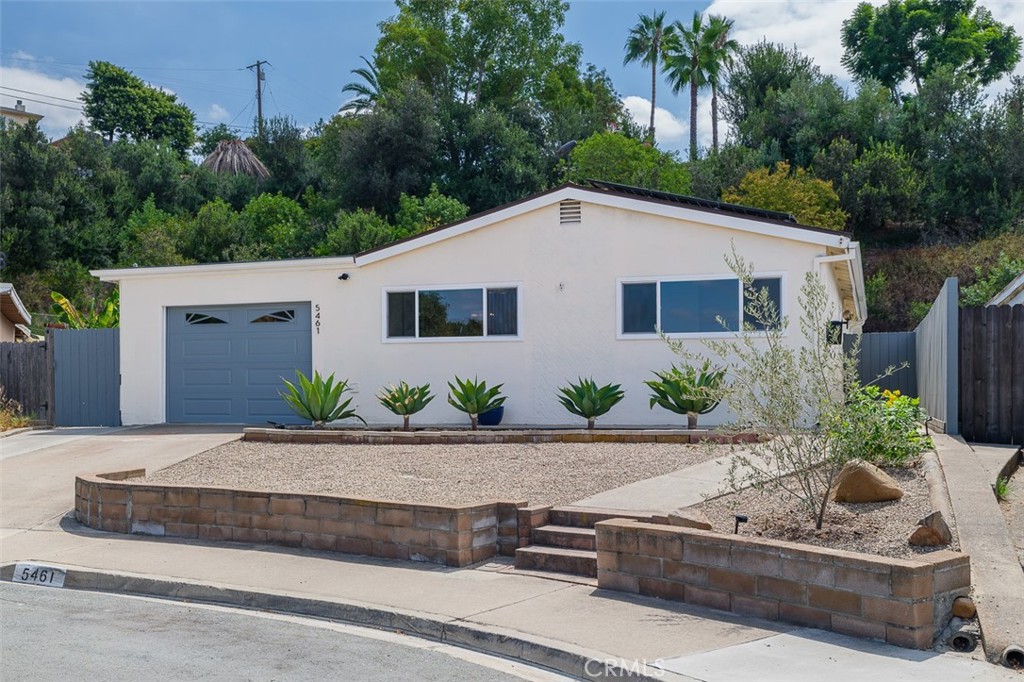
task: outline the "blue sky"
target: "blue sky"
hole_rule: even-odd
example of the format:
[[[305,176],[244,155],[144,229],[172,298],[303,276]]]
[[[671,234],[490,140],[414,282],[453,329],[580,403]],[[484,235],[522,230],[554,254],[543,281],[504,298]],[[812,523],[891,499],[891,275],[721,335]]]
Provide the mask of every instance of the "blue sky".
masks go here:
[[[205,122],[249,126],[254,115],[255,76],[244,67],[258,59],[268,60],[264,115],[288,114],[305,126],[330,117],[344,100],[340,88],[351,79],[350,70],[361,65],[360,55],[371,56],[378,36],[377,23],[397,12],[392,1],[330,2],[202,2],[63,2],[4,0],[0,6],[0,100],[6,107],[23,98],[28,109],[46,115],[41,125],[50,137],[60,136],[81,117],[75,101],[82,89],[87,61],[100,58],[124,66],[151,83],[176,93]],[[601,0],[572,1],[563,31],[569,40],[581,43],[586,60],[606,69],[630,111],[643,121],[649,113],[650,73],[638,65],[622,66],[622,45],[638,14],[664,8],[672,18],[687,19],[696,9],[726,15],[735,20],[735,34],[742,44],[768,37],[774,41],[797,46],[845,83],[849,81],[840,64],[839,26],[857,4],[851,0],[719,0],[712,2]],[[688,99],[660,86],[657,122],[660,144],[669,149],[684,149],[688,134]],[[1024,1],[990,0],[984,3],[999,20],[1011,23],[1024,33]],[[709,136],[707,98],[703,98],[698,127],[702,141]]]

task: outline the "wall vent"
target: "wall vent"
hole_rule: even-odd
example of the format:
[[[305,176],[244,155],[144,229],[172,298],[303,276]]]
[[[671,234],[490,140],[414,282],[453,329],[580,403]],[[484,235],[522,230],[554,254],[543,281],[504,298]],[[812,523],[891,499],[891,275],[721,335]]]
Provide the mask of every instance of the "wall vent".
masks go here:
[[[582,223],[581,202],[577,200],[569,200],[560,202],[560,224],[578,223]]]

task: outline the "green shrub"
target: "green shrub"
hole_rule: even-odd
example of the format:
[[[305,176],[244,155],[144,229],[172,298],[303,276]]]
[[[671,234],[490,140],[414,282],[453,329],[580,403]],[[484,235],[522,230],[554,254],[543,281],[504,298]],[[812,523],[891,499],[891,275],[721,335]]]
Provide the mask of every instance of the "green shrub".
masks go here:
[[[881,390],[876,385],[856,386],[849,392],[846,415],[840,434],[840,442],[847,458],[858,458],[880,465],[901,466],[921,454],[929,445],[929,438],[918,433],[918,424],[927,417],[916,398],[902,395],[900,391]]]
[[[488,389],[486,382],[475,379],[462,381],[456,375],[454,384],[447,382],[450,389],[448,401],[452,406],[470,416],[472,430],[478,430],[478,415],[501,406],[507,399],[499,393],[503,383]]]
[[[287,393],[278,392],[296,415],[312,422],[314,426],[321,427],[326,423],[349,418],[355,418],[366,423],[353,409],[349,409],[352,399],[341,400],[344,393],[351,391],[346,380],[335,383],[333,372],[325,381],[317,371],[311,381],[302,372],[297,370],[298,386],[287,380],[282,379],[286,385]]]
[[[559,387],[559,401],[569,412],[587,419],[587,428],[592,430],[595,426],[596,418],[609,412],[624,396],[624,392],[617,383],[598,387],[592,378],[586,379],[578,378],[578,383],[572,383],[567,387]]]
[[[707,413],[716,408],[721,401],[716,395],[725,377],[725,370],[721,368],[712,368],[710,361],[705,361],[699,369],[694,365],[672,366],[669,370],[661,372],[653,372],[659,379],[643,382],[651,389],[650,406],[651,410],[656,405],[677,414],[686,414],[688,418],[688,428],[693,429],[697,427],[698,415]]]
[[[376,397],[380,404],[395,414],[403,417],[403,429],[407,431],[410,429],[410,416],[422,410],[436,397],[431,395],[429,383],[421,386],[410,386],[404,381],[397,386],[392,385],[381,389]]]

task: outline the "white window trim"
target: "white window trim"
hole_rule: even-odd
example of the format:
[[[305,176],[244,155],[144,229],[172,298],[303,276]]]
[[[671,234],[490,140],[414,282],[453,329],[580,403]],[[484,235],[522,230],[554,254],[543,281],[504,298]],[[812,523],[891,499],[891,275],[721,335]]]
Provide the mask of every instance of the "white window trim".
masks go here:
[[[648,276],[623,277],[616,280],[616,340],[649,340],[662,338],[658,333],[623,333],[623,284],[655,284],[656,325],[660,328],[661,320],[661,283],[667,282],[726,280],[739,280],[734,273],[719,274]],[[723,331],[712,332],[687,332],[665,333],[666,337],[672,339],[715,339],[734,338],[737,334],[747,336],[766,336],[766,331]],[[780,278],[780,304],[779,317],[784,318],[787,313],[787,273],[780,271],[757,271],[753,273],[753,279],[768,278]],[[744,316],[745,301],[742,287],[738,287],[738,308],[741,322]],[[788,335],[788,329],[783,329],[782,336]]]
[[[436,285],[388,286],[382,288],[381,303],[381,342],[387,344],[458,343],[492,343],[523,341],[523,281],[506,282],[468,283]],[[419,337],[419,292],[424,291],[451,290],[462,290],[465,289],[484,289],[482,313],[484,317],[485,334],[481,336],[465,337]],[[487,317],[487,300],[486,289],[508,289],[516,288],[517,316],[517,334],[490,336],[486,335]],[[415,337],[388,337],[388,297],[390,293],[414,293]]]

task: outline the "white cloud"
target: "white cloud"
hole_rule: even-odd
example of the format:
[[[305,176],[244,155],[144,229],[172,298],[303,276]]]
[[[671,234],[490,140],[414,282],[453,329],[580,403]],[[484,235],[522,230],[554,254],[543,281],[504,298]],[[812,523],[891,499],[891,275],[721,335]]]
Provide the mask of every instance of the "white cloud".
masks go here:
[[[734,20],[734,37],[742,44],[750,44],[763,40],[790,46],[794,45],[802,52],[813,59],[824,72],[836,76],[842,84],[849,85],[852,79],[841,63],[843,50],[840,35],[843,21],[851,16],[860,0],[819,0],[812,2],[796,0],[763,1],[753,2],[738,0],[715,0],[704,12],[708,14],[722,14]],[[1024,3],[1019,0],[983,0],[981,4],[989,10],[995,19],[1020,31],[1024,24]],[[1004,90],[1008,82],[1007,78],[988,89],[990,93]],[[1024,60],[1015,70],[1015,74],[1024,76]],[[882,5],[884,0],[867,0],[874,5]]]
[[[84,90],[84,84],[70,77],[52,76],[34,69],[19,67],[0,66],[0,85],[5,86],[0,92],[0,101],[4,106],[13,107],[18,99],[22,99],[27,111],[44,115],[38,125],[50,138],[58,138],[64,136],[69,128],[85,120],[81,110],[82,102],[78,99]],[[29,55],[18,58],[30,59]]]
[[[744,46],[764,40],[795,47],[813,60],[824,72],[835,76],[841,85],[852,88],[852,77],[841,64],[843,50],[840,38],[842,24],[853,12],[860,0],[758,0],[715,0],[704,10],[705,14],[720,14],[734,20],[733,36]],[[682,91],[677,95],[671,95],[665,85],[659,91],[659,105],[655,114],[656,138],[663,147],[687,153],[689,122],[688,91]],[[1024,24],[1024,3],[1020,0],[985,0],[982,5],[990,10],[996,20],[1022,31]],[[710,95],[702,92],[698,102],[698,144],[705,148],[711,146]],[[624,97],[624,106],[635,121],[646,128],[650,115],[650,100],[640,96]],[[1010,74],[986,89],[989,95],[1003,91],[1008,87]],[[1024,76],[1024,59],[1011,74]],[[720,122],[720,139],[724,140],[728,131]],[[883,4],[884,0],[867,0],[875,5]],[[661,107],[666,104],[679,112]]]
[[[230,117],[229,111],[224,107],[214,102],[210,107],[207,113],[207,117],[210,121],[219,122],[227,121]]]
[[[687,91],[677,96],[671,96],[664,99],[659,95],[659,102],[667,101],[682,107],[678,115],[667,109],[660,106],[655,108],[655,135],[657,143],[664,149],[680,151],[684,157],[688,154],[689,144],[689,96]],[[710,102],[710,93],[701,93],[698,97],[698,145],[703,148],[710,147],[712,142]],[[623,104],[627,112],[636,123],[646,129],[650,122],[650,99],[638,96],[628,96],[623,99]],[[725,126],[719,122],[720,140],[724,140]]]

